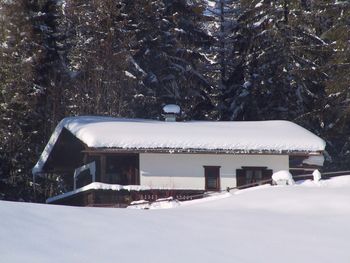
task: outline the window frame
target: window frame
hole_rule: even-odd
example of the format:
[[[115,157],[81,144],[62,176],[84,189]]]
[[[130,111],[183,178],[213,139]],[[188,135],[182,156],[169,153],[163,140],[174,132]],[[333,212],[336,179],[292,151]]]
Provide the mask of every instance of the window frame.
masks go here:
[[[221,166],[210,166],[205,165],[204,168],[205,186],[205,191],[220,191],[221,189],[220,171]],[[210,176],[209,177],[209,172],[213,172],[214,171],[216,183],[216,188],[212,188],[208,187],[208,179]]]
[[[255,172],[253,171],[261,171],[261,178],[260,182],[271,178],[273,171],[272,169],[268,169],[268,167],[266,166],[243,166],[239,169],[236,169],[236,186],[239,187],[244,186],[249,184],[253,184],[252,185],[244,187],[243,188],[260,185],[261,183],[258,181],[249,183],[247,183],[247,171],[252,171],[253,173],[252,177],[252,181],[254,180]]]

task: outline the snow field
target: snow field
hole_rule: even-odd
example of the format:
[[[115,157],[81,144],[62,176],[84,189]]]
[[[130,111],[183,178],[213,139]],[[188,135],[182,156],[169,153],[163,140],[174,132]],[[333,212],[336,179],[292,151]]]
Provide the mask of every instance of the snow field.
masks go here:
[[[321,181],[319,185],[310,180],[291,186],[263,186],[184,203],[173,209],[142,210],[130,209],[84,208],[9,202],[0,201],[0,248],[1,262],[12,263],[23,262],[32,263],[50,262],[54,263],[71,262],[151,262],[245,262],[292,263],[329,262],[346,263],[350,262],[349,242],[350,238],[350,176],[344,176],[325,181]]]

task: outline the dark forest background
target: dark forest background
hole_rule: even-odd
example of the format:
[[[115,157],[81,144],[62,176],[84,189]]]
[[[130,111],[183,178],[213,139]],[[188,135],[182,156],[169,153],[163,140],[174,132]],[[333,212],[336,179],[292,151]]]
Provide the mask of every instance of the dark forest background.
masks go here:
[[[161,107],[167,103],[175,103],[181,106],[183,119],[219,120],[255,120],[286,119],[297,123],[325,139],[327,143],[325,170],[342,170],[350,168],[350,2],[346,0],[226,0],[209,1],[182,0],[0,0],[0,199],[33,201],[31,170],[57,123],[66,116],[87,114],[145,118],[161,118]]]

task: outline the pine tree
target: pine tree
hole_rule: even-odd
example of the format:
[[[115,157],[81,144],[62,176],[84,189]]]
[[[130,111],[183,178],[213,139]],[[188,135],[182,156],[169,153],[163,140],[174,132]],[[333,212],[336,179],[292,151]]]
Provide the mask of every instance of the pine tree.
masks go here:
[[[31,180],[30,171],[36,157],[37,144],[40,140],[39,135],[40,126],[39,128],[37,105],[40,90],[35,82],[36,75],[35,68],[41,57],[41,47],[37,45],[37,41],[33,26],[33,20],[35,15],[32,11],[32,5],[26,1],[8,1],[1,2],[0,55],[0,134],[1,138],[0,145],[0,176],[1,180],[0,193],[5,199],[18,200],[19,198],[29,200],[31,188],[30,184]]]
[[[127,2],[125,11],[131,19],[127,29],[135,32],[135,38],[131,45],[134,52],[133,59],[134,68],[132,72],[140,81],[137,95],[139,107],[134,108],[138,115],[150,117],[160,117],[160,105],[170,103],[179,104],[187,115],[185,118],[206,118],[212,108],[210,97],[212,86],[204,75],[205,57],[201,53],[201,49],[210,43],[210,38],[201,28],[204,6],[198,1],[186,1],[182,0],[170,1],[161,0],[155,1],[138,1]],[[147,113],[143,110],[147,108]]]
[[[286,1],[241,1],[240,14],[238,21],[239,25],[234,33],[237,40],[233,43],[235,52],[230,58],[236,61],[236,65],[232,75],[228,77],[227,89],[223,93],[223,99],[226,110],[225,119],[250,120],[273,119],[293,119],[310,110],[314,107],[317,100],[322,98],[324,91],[323,81],[327,77],[321,69],[325,59],[322,52],[327,48],[327,44],[321,39],[304,23],[299,23],[308,17],[307,12],[300,9],[299,1]]]
[[[132,58],[128,45],[129,42],[132,37],[132,32],[125,31],[125,26],[127,19],[124,9],[125,4],[121,1],[104,0],[102,1],[90,1],[68,0],[63,8],[65,14],[59,22],[61,29],[66,29],[66,40],[63,42],[66,47],[65,61],[69,75],[69,79],[63,93],[66,100],[64,101],[66,113],[71,115],[84,114],[92,114],[118,116],[133,116],[128,104],[132,99],[132,95],[135,94],[134,90],[137,83],[134,76],[128,71],[128,65]]]
[[[225,94],[230,93],[227,91],[237,89],[231,85],[235,78],[239,79],[241,74],[237,72],[240,59],[238,57],[235,43],[239,41],[239,34],[237,34],[239,26],[238,19],[241,11],[240,8],[240,1],[234,0],[213,0],[208,2],[207,9],[205,13],[208,18],[204,23],[205,27],[212,36],[215,41],[207,52],[207,57],[210,58],[208,65],[208,76],[212,79],[215,84],[215,89],[212,95],[216,100],[217,105],[216,110],[218,114],[217,118],[225,118],[224,116],[227,110],[224,102],[225,98]]]
[[[312,10],[315,17],[313,26],[318,35],[329,44],[327,60],[324,66],[327,77],[325,84],[326,95],[319,108],[313,110],[312,114],[305,114],[301,119],[305,125],[313,124],[313,130],[326,140],[328,153],[327,157],[326,169],[334,170],[337,169],[350,169],[350,128],[349,124],[350,120],[350,45],[350,3],[347,1],[324,1],[318,0],[309,5],[309,9]]]
[[[64,30],[59,29],[59,20],[62,16],[62,6],[63,2],[52,0],[44,0],[42,1],[34,1],[32,7],[34,14],[33,23],[34,29],[38,39],[37,41],[42,50],[40,62],[35,67],[36,84],[41,92],[40,103],[42,119],[45,121],[42,123],[43,131],[42,135],[46,139],[50,136],[53,129],[56,125],[65,115],[65,108],[63,100],[63,90],[66,84],[67,84],[68,74],[64,58],[64,54],[66,53],[66,48],[63,44],[66,36]]]

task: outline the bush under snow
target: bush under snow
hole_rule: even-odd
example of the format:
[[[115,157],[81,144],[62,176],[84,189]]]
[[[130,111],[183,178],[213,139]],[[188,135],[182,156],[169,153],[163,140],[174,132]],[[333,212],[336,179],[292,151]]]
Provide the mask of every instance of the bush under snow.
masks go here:
[[[290,172],[285,170],[281,170],[273,174],[272,177],[273,182],[278,185],[291,185],[295,184],[294,180],[291,173]]]

